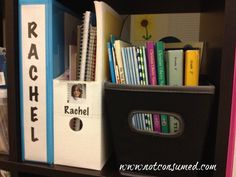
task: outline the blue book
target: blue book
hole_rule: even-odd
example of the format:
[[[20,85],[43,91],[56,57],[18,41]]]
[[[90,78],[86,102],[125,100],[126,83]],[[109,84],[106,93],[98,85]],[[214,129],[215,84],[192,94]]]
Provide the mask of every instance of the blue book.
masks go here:
[[[111,42],[109,42],[107,43],[108,53],[109,62],[110,74],[112,83],[116,83],[116,79],[114,67],[113,58],[112,50],[112,46]]]
[[[125,76],[126,84],[131,84],[130,72],[128,62],[127,56],[127,52],[125,47],[122,47],[121,50],[122,54],[122,58],[124,66],[124,70]]]
[[[55,0],[19,0],[19,37],[20,65],[20,106],[22,153],[22,160],[45,162],[50,164],[54,162],[53,143],[54,145],[53,136],[53,79],[57,77],[63,73],[65,69],[65,56],[64,51],[65,47],[64,30],[67,26],[64,23],[65,14],[71,14],[70,11],[61,4]]]

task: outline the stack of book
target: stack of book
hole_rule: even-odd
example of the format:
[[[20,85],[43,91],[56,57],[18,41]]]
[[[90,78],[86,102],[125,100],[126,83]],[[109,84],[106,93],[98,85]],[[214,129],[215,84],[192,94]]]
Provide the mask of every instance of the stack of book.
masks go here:
[[[145,46],[133,46],[129,43],[120,40],[108,41],[108,50],[110,69],[110,76],[113,83],[123,84],[146,85],[154,85],[187,86],[198,86],[199,82],[199,70],[203,47],[203,43],[191,43],[194,45],[186,45],[186,43],[174,43],[165,45],[165,43],[161,41],[155,42],[151,41],[147,41]],[[175,133],[179,131],[179,120],[173,116],[168,116],[164,114],[141,114],[141,113],[133,116],[132,122],[134,127],[140,130],[150,131],[164,133]]]
[[[96,58],[96,51],[97,37],[96,16],[93,12],[89,11],[87,11],[83,13],[83,18],[82,23],[81,25],[77,25],[77,44],[69,44],[69,54],[68,58],[69,62],[69,69],[67,73],[67,69],[65,75],[69,80],[88,81],[95,81]],[[75,38],[75,36],[72,37]]]

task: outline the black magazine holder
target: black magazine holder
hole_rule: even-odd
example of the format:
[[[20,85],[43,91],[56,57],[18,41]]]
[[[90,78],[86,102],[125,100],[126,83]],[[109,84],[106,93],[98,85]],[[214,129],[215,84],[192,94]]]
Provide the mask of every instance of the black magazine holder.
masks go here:
[[[176,163],[177,164],[188,164],[195,165],[198,161],[199,165],[203,163],[205,146],[209,129],[211,109],[214,97],[215,86],[199,86],[195,87],[173,86],[145,86],[114,84],[107,82],[105,85],[105,103],[106,115],[110,129],[113,146],[117,162],[117,168],[119,168],[121,164],[154,164],[154,163],[167,165]],[[166,112],[175,113],[181,115],[183,121],[184,127],[183,133],[179,136],[164,136],[136,131],[130,127],[130,117],[134,111]],[[139,171],[120,171],[121,173],[138,175],[136,173],[146,176],[148,175],[162,177],[199,177],[202,172],[190,170],[188,171],[153,171],[155,170]]]

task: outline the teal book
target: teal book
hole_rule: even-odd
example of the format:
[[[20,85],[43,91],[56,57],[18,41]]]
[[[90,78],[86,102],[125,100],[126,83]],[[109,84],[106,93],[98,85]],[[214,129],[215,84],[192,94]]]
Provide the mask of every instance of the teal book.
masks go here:
[[[169,133],[169,119],[167,115],[162,114],[160,115],[161,127],[161,133]]]
[[[156,47],[157,65],[158,81],[158,85],[166,85],[165,69],[164,54],[164,43],[161,41],[157,41],[155,47]]]
[[[65,20],[65,16],[69,14],[74,17],[72,13],[60,3],[55,0],[19,0],[18,8],[19,12],[19,75],[20,81],[20,110],[21,128],[22,160],[45,162],[51,164],[54,160],[53,114],[53,79],[65,72],[65,48],[69,48],[65,46],[65,35],[64,31],[67,27]]]
[[[183,85],[183,61],[184,59],[183,54],[183,50],[167,50],[166,53],[166,58],[167,76],[167,85],[175,86],[179,86]]]
[[[157,59],[156,57],[157,63],[157,75],[158,85],[166,85],[165,69],[164,52],[164,43],[161,41],[157,41],[155,45],[156,49],[156,53]],[[167,115],[160,114],[161,128],[161,132],[164,133],[169,133],[169,123],[168,125],[169,119]]]

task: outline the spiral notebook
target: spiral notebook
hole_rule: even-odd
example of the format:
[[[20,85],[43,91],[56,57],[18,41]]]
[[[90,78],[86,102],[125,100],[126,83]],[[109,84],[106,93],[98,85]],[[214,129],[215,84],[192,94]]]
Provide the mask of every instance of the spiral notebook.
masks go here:
[[[77,80],[84,81],[91,81],[95,80],[95,71],[96,51],[96,32],[97,34],[96,27],[96,18],[95,14],[89,11],[86,11],[83,15],[83,22],[81,28],[81,34],[79,54],[77,70]]]

